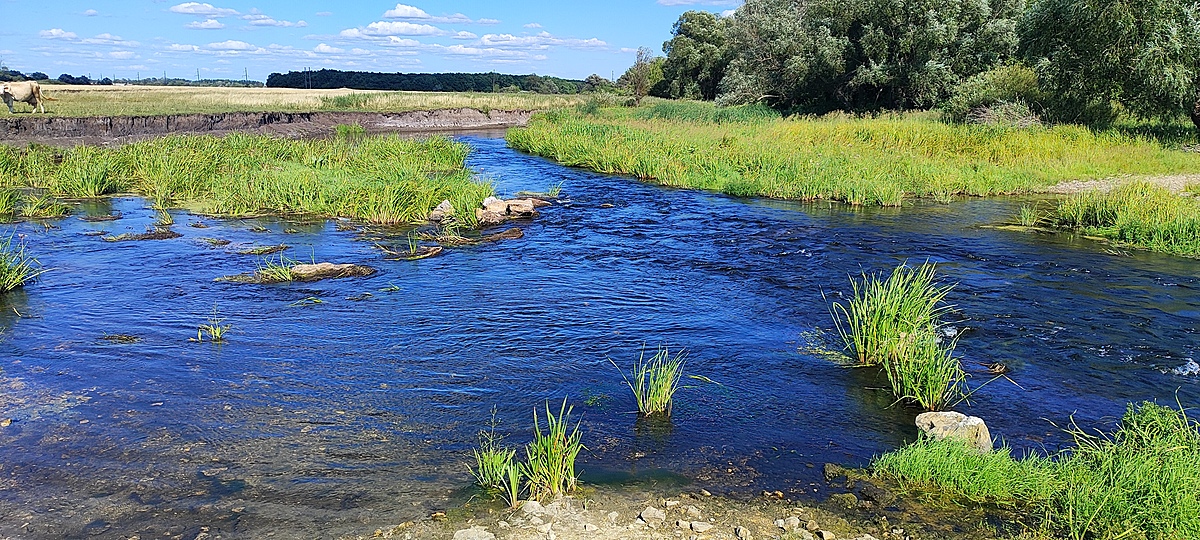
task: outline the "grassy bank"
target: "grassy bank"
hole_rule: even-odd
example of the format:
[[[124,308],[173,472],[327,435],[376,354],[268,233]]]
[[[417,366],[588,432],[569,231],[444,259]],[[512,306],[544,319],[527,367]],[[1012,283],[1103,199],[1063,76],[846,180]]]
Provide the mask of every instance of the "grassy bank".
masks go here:
[[[44,94],[58,100],[46,102],[48,113],[53,116],[132,116],[200,113],[253,112],[367,111],[372,112],[395,112],[457,108],[469,108],[485,111],[496,110],[542,110],[572,106],[588,99],[578,95],[549,95],[525,93],[392,92],[380,91],[286,89],[282,88],[247,88],[43,85]],[[21,113],[10,116],[5,109],[0,118],[21,118],[29,115]],[[19,111],[29,111],[25,104],[17,104]]]
[[[1117,431],[1109,437],[1092,435],[1074,427],[1075,446],[1053,458],[1029,457],[1015,460],[1006,453],[981,454],[957,442],[924,440],[878,458],[872,466],[876,474],[896,481],[912,491],[934,490],[954,498],[1012,506],[1046,532],[1060,537],[1109,539],[1126,538],[1169,540],[1200,537],[1200,434],[1195,423],[1182,411],[1147,403],[1129,407]]]
[[[64,150],[36,145],[22,150],[0,145],[0,187],[40,188],[58,197],[81,198],[133,192],[167,205],[184,206],[206,213],[222,215],[299,214],[349,218],[384,224],[422,222],[439,202],[448,198],[456,208],[472,209],[493,192],[490,185],[477,182],[463,164],[469,147],[442,137],[416,140],[385,136],[306,140],[235,134],[226,137],[196,136],[171,136],[114,148],[80,147]],[[474,214],[460,211],[462,221],[473,224]]]
[[[1107,238],[1121,244],[1168,253],[1195,257],[1200,256],[1200,199],[1193,195],[1181,195],[1145,182],[1132,182],[1111,191],[1078,194],[1059,203],[1046,219],[1055,227],[1080,231],[1086,234]]]
[[[946,124],[926,115],[890,115],[873,118],[857,118],[841,115],[812,118],[779,119],[750,108],[725,113],[707,104],[666,103],[638,111],[579,107],[579,111],[557,111],[538,115],[527,127],[510,130],[508,140],[511,147],[571,165],[607,173],[627,174],[666,185],[704,189],[740,196],[759,196],[798,200],[833,200],[866,205],[900,205],[905,198],[1038,192],[1064,180],[1108,177],[1121,174],[1156,175],[1200,171],[1200,156],[1168,149],[1157,143],[1117,132],[1097,133],[1075,126],[1024,128]]]

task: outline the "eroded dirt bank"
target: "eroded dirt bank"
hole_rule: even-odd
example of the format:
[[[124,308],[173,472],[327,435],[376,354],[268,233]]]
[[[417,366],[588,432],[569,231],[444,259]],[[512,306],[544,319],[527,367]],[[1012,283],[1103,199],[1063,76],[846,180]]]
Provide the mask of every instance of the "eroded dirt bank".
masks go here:
[[[494,110],[484,113],[473,108],[391,113],[359,112],[320,112],[292,113],[280,112],[197,114],[115,117],[51,117],[28,114],[0,117],[0,142],[11,144],[39,143],[60,145],[87,144],[117,144],[151,137],[180,133],[223,134],[235,131],[274,134],[292,137],[318,136],[331,133],[336,125],[357,123],[370,132],[427,132],[499,129],[525,125],[534,112],[519,110]]]

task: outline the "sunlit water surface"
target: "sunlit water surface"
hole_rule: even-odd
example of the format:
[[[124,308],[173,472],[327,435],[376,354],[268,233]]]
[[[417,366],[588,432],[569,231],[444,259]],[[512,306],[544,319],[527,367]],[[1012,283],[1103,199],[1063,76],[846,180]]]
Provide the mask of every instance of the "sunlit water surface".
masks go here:
[[[935,261],[954,288],[952,326],[963,331],[958,350],[976,386],[989,380],[980,362],[1004,362],[1012,373],[978,390],[960,410],[985,417],[995,435],[1019,450],[1046,452],[1064,443],[1057,423],[1110,428],[1131,400],[1200,405],[1200,383],[1190,370],[1200,347],[1200,266],[1194,260],[1137,252],[1122,256],[1086,239],[1005,231],[985,226],[1012,220],[1020,201],[986,198],[889,210],[737,199],[702,192],[673,190],[563,167],[507,149],[502,139],[468,136],[470,164],[505,194],[562,184],[560,202],[523,227],[524,239],[450,250],[440,257],[412,262],[384,261],[369,235],[329,222],[301,224],[267,220],[217,220],[177,214],[178,240],[108,243],[88,232],[142,232],[155,218],[143,199],[121,199],[84,208],[91,213],[121,211],[125,219],[98,224],[67,217],[48,229],[34,222],[15,226],[50,272],[26,290],[0,295],[0,417],[13,419],[0,433],[0,536],[25,538],[195,535],[203,527],[224,537],[338,537],[419,518],[464,496],[471,448],[494,408],[511,445],[529,440],[533,409],[570,397],[588,445],[579,465],[589,481],[691,482],[715,491],[780,490],[820,497],[819,465],[829,461],[857,466],[915,436],[914,411],[890,406],[890,396],[871,372],[840,367],[821,349],[837,349],[828,303],[849,290],[849,275],[889,270],[901,262]],[[686,371],[713,381],[687,380],[669,423],[641,424],[617,368],[660,345],[689,350]],[[369,264],[380,271],[373,278],[261,286],[213,282],[214,278],[253,270],[260,259],[236,251],[281,242],[293,259]],[[233,327],[225,345],[188,342],[214,310]],[[120,333],[138,337],[137,343],[116,343],[103,338]],[[230,246],[212,247],[203,237],[231,240]]]

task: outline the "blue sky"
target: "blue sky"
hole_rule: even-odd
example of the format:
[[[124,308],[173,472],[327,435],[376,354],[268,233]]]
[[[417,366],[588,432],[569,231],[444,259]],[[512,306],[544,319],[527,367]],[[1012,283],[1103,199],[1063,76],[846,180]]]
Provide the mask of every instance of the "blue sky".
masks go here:
[[[396,1],[217,0],[186,2],[175,0],[0,0],[4,21],[0,33],[0,62],[24,72],[42,71],[56,78],[60,73],[121,78],[169,76],[191,78],[240,78],[247,69],[251,79],[264,80],[269,73],[318,68],[395,72],[475,72],[534,73],[581,79],[592,73],[620,75],[633,61],[638,46],[648,46],[658,54],[679,14],[692,8],[720,12],[735,8],[742,0],[485,1]]]

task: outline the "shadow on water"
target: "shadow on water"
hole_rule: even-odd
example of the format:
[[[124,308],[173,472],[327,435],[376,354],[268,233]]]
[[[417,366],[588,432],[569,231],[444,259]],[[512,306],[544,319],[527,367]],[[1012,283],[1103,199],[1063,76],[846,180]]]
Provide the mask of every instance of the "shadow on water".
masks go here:
[[[978,363],[1004,361],[1017,385],[992,382],[961,409],[986,418],[994,433],[1019,450],[1050,451],[1066,440],[1050,422],[1110,427],[1131,400],[1200,405],[1198,377],[1173,372],[1197,357],[1200,277],[1195,261],[1144,253],[1117,258],[1085,238],[1025,234],[980,227],[1011,220],[1022,201],[988,198],[883,210],[735,198],[664,188],[563,167],[511,151],[498,139],[464,137],[475,149],[468,162],[504,194],[563,185],[558,203],[524,227],[524,239],[451,249],[438,258],[386,262],[357,227],[272,220],[230,220],[177,216],[179,239],[104,244],[93,232],[142,232],[158,218],[145,200],[115,198],[86,212],[123,216],[114,222],[58,221],[55,229],[17,225],[42,263],[55,269],[24,291],[0,296],[4,415],[15,421],[0,431],[1,536],[28,538],[176,534],[205,527],[226,538],[341,536],[404,522],[444,508],[469,485],[470,450],[495,405],[507,443],[518,448],[530,439],[533,409],[570,396],[588,448],[578,463],[586,482],[692,483],[714,491],[812,491],[825,461],[857,465],[914,437],[913,411],[893,406],[878,374],[830,361],[837,348],[825,299],[848,293],[850,275],[889,270],[902,261],[935,261],[952,283],[960,352],[976,385],[986,380]],[[644,344],[689,349],[688,372],[712,380],[682,389],[669,422],[638,422],[630,390],[606,358],[628,365]],[[254,270],[256,258],[237,254],[248,247],[287,244],[289,258],[369,264],[380,271],[369,278],[261,286],[214,282],[214,278]],[[187,342],[214,311],[233,327],[224,345]],[[115,334],[134,336],[132,342],[100,339]]]

